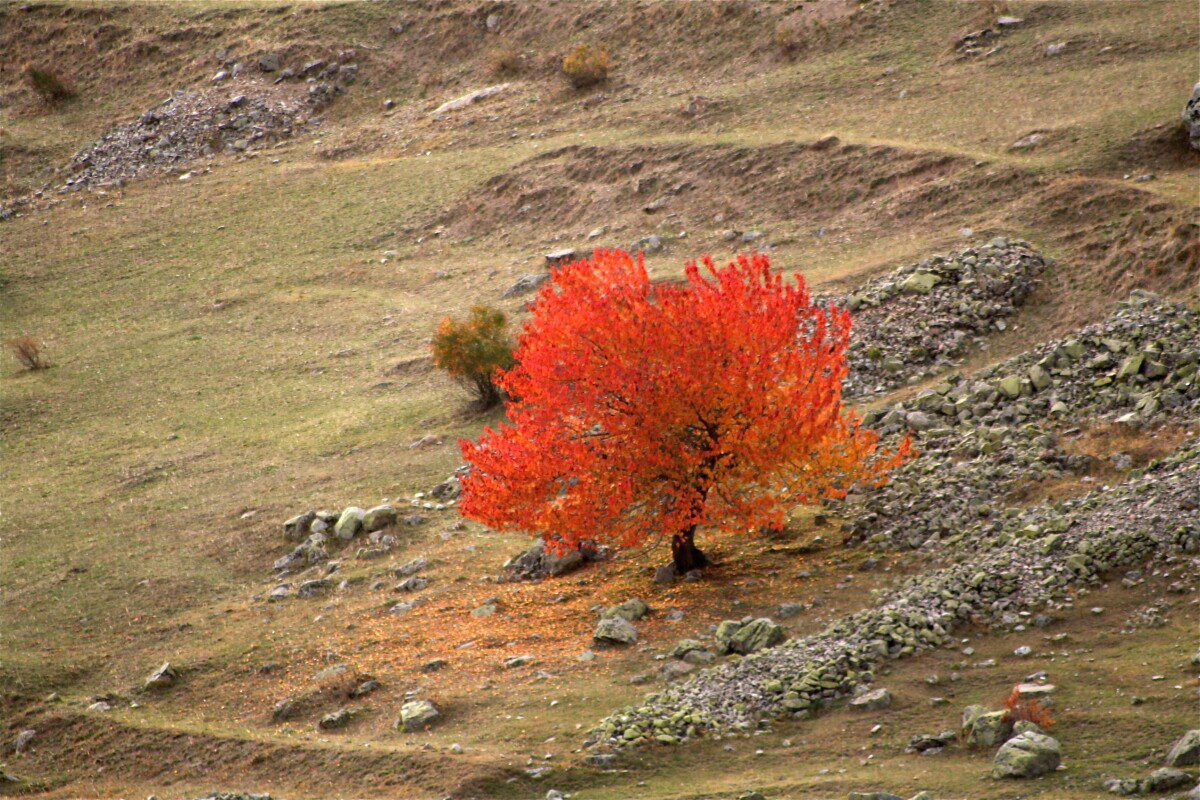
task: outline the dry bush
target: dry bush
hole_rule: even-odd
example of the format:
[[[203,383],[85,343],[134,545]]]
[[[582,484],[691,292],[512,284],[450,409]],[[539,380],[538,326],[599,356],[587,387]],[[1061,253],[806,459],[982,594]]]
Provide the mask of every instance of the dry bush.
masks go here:
[[[518,75],[525,70],[525,59],[521,52],[512,47],[499,47],[490,51],[486,57],[486,67],[489,74],[495,77],[506,77]]]
[[[587,44],[580,44],[564,57],[562,63],[562,72],[572,86],[578,89],[587,88],[604,82],[607,78],[611,63],[608,53],[603,49]]]
[[[805,47],[805,27],[793,21],[782,21],[775,27],[772,37],[775,48],[788,60],[796,58]]]
[[[1028,721],[1045,730],[1049,730],[1054,724],[1052,712],[1036,699],[1023,699],[1018,689],[1014,688],[1004,703],[1005,710],[1005,720],[1011,724],[1021,721]]]
[[[24,369],[31,370],[37,370],[44,369],[49,366],[48,362],[45,358],[37,341],[27,334],[8,339],[4,342],[6,348],[11,352]]]
[[[27,83],[36,95],[48,103],[55,103],[64,101],[75,97],[77,93],[75,89],[51,70],[33,65],[26,65],[24,75]]]

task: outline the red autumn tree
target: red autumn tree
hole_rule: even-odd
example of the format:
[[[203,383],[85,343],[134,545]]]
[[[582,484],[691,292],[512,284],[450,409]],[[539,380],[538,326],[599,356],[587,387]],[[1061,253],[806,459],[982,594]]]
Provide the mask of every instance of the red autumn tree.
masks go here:
[[[597,251],[592,258],[558,268],[540,292],[515,354],[516,365],[497,379],[510,398],[508,425],[485,430],[478,442],[461,441],[463,454],[472,467],[463,484],[462,514],[499,529],[534,531],[559,550],[594,541],[629,547],[659,536],[670,537],[674,564],[680,574],[709,563],[693,541],[699,527],[742,533],[781,524],[789,506],[842,495],[853,485],[881,483],[890,468],[908,455],[908,442],[887,454],[877,449],[877,439],[840,401],[851,319],[844,310],[818,308],[799,275],[793,283],[771,273],[767,255],[744,255],[721,269],[708,258],[687,264],[684,284],[652,283],[641,259],[620,251]]]

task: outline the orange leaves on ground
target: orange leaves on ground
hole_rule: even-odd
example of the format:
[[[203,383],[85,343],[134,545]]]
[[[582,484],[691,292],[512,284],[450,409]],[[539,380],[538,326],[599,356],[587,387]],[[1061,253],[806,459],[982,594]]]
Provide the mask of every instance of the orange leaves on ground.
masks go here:
[[[881,483],[890,469],[908,456],[909,443],[887,453],[840,399],[851,325],[847,311],[816,306],[802,278],[791,281],[772,273],[767,255],[744,255],[719,268],[709,258],[688,264],[684,284],[652,283],[641,259],[620,251],[597,251],[592,258],[560,267],[539,294],[515,354],[516,365],[497,379],[510,398],[507,426],[485,430],[478,442],[462,441],[463,454],[473,468],[464,481],[463,514],[498,529],[538,531],[552,545],[568,549],[588,540],[631,546],[660,535],[690,538],[698,526],[741,533],[781,524],[789,506],[843,496],[850,487]]]

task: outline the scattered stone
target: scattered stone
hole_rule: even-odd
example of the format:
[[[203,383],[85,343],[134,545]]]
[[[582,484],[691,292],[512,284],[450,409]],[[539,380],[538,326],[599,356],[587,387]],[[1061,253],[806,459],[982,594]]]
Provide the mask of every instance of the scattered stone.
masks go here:
[[[310,531],[310,527],[317,518],[316,511],[307,511],[288,520],[283,523],[285,538],[292,541],[300,541],[306,538]]]
[[[14,741],[13,748],[13,752],[18,755],[23,754],[27,749],[29,745],[36,735],[36,731],[32,729],[27,729],[19,732]]]
[[[413,700],[402,705],[401,716],[396,726],[406,731],[413,731],[427,727],[441,716],[440,712],[432,702],[425,700]]]
[[[619,616],[612,616],[601,619],[592,637],[598,642],[619,645],[630,645],[636,643],[638,639],[637,631],[629,621]]]
[[[340,729],[348,725],[357,714],[357,710],[346,708],[340,708],[335,711],[325,715],[319,720],[317,725],[320,730],[333,730]]]
[[[716,636],[720,652],[748,654],[771,647],[783,641],[787,636],[779,624],[769,618],[755,619],[748,617],[741,620],[727,620],[718,625]]]
[[[1175,743],[1167,754],[1165,762],[1167,766],[1178,767],[1200,765],[1200,729],[1194,729],[1188,731]]]
[[[632,598],[619,604],[605,609],[601,612],[601,616],[605,618],[614,616],[622,618],[630,622],[638,621],[647,615],[650,609],[646,603],[639,598]]]
[[[371,508],[364,513],[361,520],[362,530],[367,533],[375,532],[394,525],[397,520],[397,509],[388,503]]]
[[[577,549],[558,554],[548,547],[543,539],[539,538],[529,549],[505,562],[503,566],[503,579],[511,581],[540,580],[549,577],[555,577],[575,571],[586,564],[606,560],[612,556],[608,547],[584,544]]]
[[[551,278],[549,273],[535,273],[523,276],[519,279],[502,294],[502,298],[508,298],[530,293],[538,289]]]
[[[1032,290],[1046,266],[1046,260],[1023,241],[997,240],[947,256],[937,255],[872,280],[848,295],[818,298],[849,310],[853,318],[852,339],[847,355],[850,371],[843,388],[847,396],[875,395],[896,388],[912,378],[931,375],[963,356],[979,336],[1003,328],[1006,319],[1015,314]],[[912,409],[927,412],[932,409]]]
[[[327,96],[296,96],[283,92],[262,92],[252,95],[241,95],[241,102],[231,103],[227,90],[215,88],[202,91],[177,93],[133,120],[117,126],[77,153],[66,167],[70,177],[64,190],[111,185],[140,176],[178,169],[219,153],[252,150],[292,137],[306,128],[312,114],[328,101],[335,91],[329,88]]]
[[[873,690],[867,691],[853,698],[849,702],[849,706],[856,709],[873,711],[887,708],[891,706],[893,699],[891,694],[886,688],[878,688]]]
[[[1011,738],[1001,746],[993,761],[992,777],[1025,779],[1038,777],[1056,770],[1061,762],[1061,748],[1058,741],[1050,736],[1029,732]]]
[[[165,662],[148,677],[143,684],[143,689],[148,690],[159,690],[171,687],[177,682],[178,674],[169,662]]]

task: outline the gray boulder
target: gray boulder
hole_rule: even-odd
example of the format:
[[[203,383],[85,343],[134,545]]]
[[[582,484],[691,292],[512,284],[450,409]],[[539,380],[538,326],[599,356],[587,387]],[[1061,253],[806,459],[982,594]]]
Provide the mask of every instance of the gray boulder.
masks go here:
[[[364,532],[369,533],[381,530],[395,524],[397,519],[397,512],[394,506],[386,503],[367,510],[363,515],[361,525]]]
[[[536,290],[549,280],[550,276],[548,273],[528,274],[519,279],[503,293],[502,298],[508,298],[530,293]]]
[[[1155,794],[1178,789],[1191,784],[1193,778],[1189,773],[1175,768],[1165,767],[1155,770],[1148,776],[1141,781],[1141,792],[1145,794]]]
[[[749,654],[776,645],[785,639],[786,635],[781,626],[773,620],[764,617],[756,619],[728,620],[720,623],[715,634],[720,651],[724,653]]]
[[[621,603],[610,607],[601,612],[602,618],[616,617],[620,617],[630,622],[636,621],[642,619],[649,611],[649,607],[644,601],[639,598],[631,598]]]
[[[345,708],[340,708],[324,716],[318,722],[318,728],[322,730],[334,730],[342,728],[349,724],[356,714],[356,710]]]
[[[1188,134],[1190,146],[1194,149],[1200,150],[1200,83],[1196,83],[1182,113],[1182,118]]]
[[[155,690],[164,689],[172,686],[176,683],[178,676],[177,672],[173,669],[169,662],[164,662],[161,666],[150,675],[143,684],[143,688],[147,690]]]
[[[400,718],[397,723],[397,727],[407,731],[417,730],[428,726],[441,716],[440,712],[432,702],[425,700],[413,700],[402,705]]]
[[[1019,779],[1034,778],[1054,771],[1060,765],[1062,756],[1060,744],[1057,740],[1049,736],[1030,732],[1026,732],[1007,740],[994,757],[992,776],[998,778],[1014,778]]]
[[[284,522],[283,526],[285,538],[292,541],[302,541],[308,534],[313,523],[317,519],[317,515],[315,511],[310,510],[294,517]]]
[[[638,636],[636,629],[628,620],[619,616],[612,616],[601,619],[592,637],[598,642],[621,645],[629,645],[637,642]]]
[[[862,710],[880,710],[889,707],[892,703],[893,698],[890,692],[885,688],[878,688],[873,690],[867,691],[850,700],[849,705],[850,707]]]
[[[1012,725],[1008,722],[1004,711],[988,711],[984,706],[972,705],[963,710],[962,735],[967,746],[989,748],[1005,742],[1012,735]]]
[[[342,512],[334,526],[335,537],[343,541],[350,541],[363,530],[363,520],[366,513],[363,509],[356,507],[348,507]]]
[[[1187,731],[1173,746],[1166,757],[1165,763],[1171,767],[1191,766],[1200,764],[1200,728]]]

